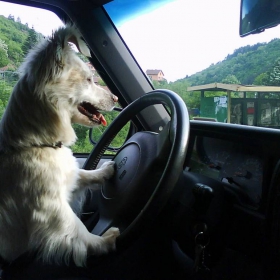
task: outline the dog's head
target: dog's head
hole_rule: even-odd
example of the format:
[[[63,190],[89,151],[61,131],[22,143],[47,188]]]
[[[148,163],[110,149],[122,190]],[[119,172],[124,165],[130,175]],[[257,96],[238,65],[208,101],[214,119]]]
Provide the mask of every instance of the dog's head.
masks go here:
[[[82,39],[80,34],[74,26],[67,26],[57,30],[50,39],[44,42],[28,56],[26,61],[23,65],[22,75],[27,75],[28,81],[32,83],[36,93],[47,103],[51,104],[52,108],[58,112],[61,118],[70,118],[71,122],[76,123],[90,127],[101,124],[106,125],[106,121],[100,111],[111,111],[117,102],[118,98],[94,83],[92,71],[89,68],[76,54],[69,43],[74,43],[81,53],[89,57],[90,51]]]
[[[81,52],[87,56],[90,56],[90,52],[77,29],[73,26],[67,26],[57,30],[50,39],[45,40],[30,52],[25,61],[19,70],[21,77],[14,89],[7,107],[0,123],[0,148],[5,149],[12,147],[17,149],[24,147],[37,146],[61,142],[68,146],[74,143],[77,138],[71,123],[76,123],[90,127],[101,124],[105,125],[106,121],[100,111],[111,111],[117,101],[117,97],[98,86],[94,84],[92,73],[89,68],[77,55],[70,45],[70,42],[74,43]]]

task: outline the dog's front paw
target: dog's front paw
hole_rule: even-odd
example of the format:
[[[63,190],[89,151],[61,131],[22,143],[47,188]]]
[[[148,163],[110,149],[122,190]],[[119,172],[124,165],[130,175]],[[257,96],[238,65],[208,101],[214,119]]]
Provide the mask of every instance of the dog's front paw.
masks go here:
[[[108,246],[108,250],[115,250],[116,248],[116,239],[120,234],[120,233],[119,229],[115,227],[112,227],[108,229],[102,236],[103,237],[105,241],[107,246]]]
[[[102,170],[104,180],[105,179],[109,179],[114,175],[115,169],[114,170],[115,162],[113,161],[107,161],[105,162],[104,162],[100,168],[100,170]]]

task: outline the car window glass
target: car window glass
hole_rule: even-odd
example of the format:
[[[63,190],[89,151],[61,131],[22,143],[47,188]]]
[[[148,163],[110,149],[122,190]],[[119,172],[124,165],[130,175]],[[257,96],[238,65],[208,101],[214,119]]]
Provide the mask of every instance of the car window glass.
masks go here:
[[[0,121],[6,108],[10,95],[19,78],[18,71],[18,67],[20,66],[29,50],[37,43],[46,37],[51,36],[53,31],[64,24],[60,20],[53,12],[40,9],[24,6],[7,3],[0,1]],[[71,148],[76,153],[87,153],[91,151],[93,146],[89,139],[89,128],[74,124],[73,126],[78,138],[76,142]],[[92,71],[94,82],[99,86],[109,90],[106,85],[88,59],[79,53],[76,54],[85,62]],[[97,141],[105,128],[97,128],[94,132],[94,141]],[[122,138],[117,138],[114,143],[115,147],[119,147],[124,142],[126,135]],[[105,116],[109,125],[117,113],[112,112]]]
[[[105,5],[106,10],[111,18],[144,72],[152,81],[155,88],[165,88],[173,90],[181,96],[188,108],[191,119],[206,119],[237,124],[279,128],[280,102],[276,96],[280,96],[280,30],[279,26],[269,29],[262,33],[243,38],[239,37],[239,25],[240,1],[232,0],[198,1],[192,0],[156,1],[157,5],[153,5],[154,1],[140,1],[145,4],[140,7],[139,1],[114,0]],[[241,93],[239,87],[232,87],[228,90],[228,85],[248,85]],[[265,91],[265,96],[261,93]]]

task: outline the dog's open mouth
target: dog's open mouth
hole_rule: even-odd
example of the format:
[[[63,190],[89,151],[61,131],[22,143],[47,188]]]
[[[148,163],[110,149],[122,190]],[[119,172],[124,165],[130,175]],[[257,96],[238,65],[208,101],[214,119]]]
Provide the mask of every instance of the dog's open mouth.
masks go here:
[[[78,109],[80,113],[86,116],[92,121],[96,123],[101,124],[105,126],[107,125],[107,123],[104,117],[91,103],[87,102],[82,102],[82,103],[78,105]]]

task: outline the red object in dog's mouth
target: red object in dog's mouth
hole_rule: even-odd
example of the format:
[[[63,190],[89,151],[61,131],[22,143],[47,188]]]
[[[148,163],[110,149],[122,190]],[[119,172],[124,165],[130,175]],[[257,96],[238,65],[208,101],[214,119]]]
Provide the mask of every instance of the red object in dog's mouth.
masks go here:
[[[84,102],[78,105],[78,109],[80,113],[86,116],[92,121],[96,123],[101,124],[105,126],[107,125],[106,119],[104,117],[91,103],[87,102]]]

